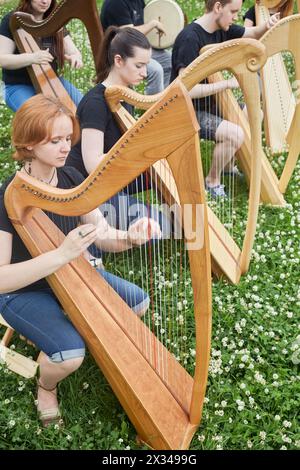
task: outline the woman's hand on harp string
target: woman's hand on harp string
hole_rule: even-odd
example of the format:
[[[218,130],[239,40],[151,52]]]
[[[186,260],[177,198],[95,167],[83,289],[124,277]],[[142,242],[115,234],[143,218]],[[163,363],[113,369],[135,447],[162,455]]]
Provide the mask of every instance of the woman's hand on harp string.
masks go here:
[[[273,14],[266,22],[267,29],[269,29],[273,27],[280,19],[280,12],[276,12],[278,13]]]
[[[43,50],[42,51],[41,49],[37,51],[32,53],[32,64],[43,64],[45,65],[53,61],[54,57],[50,54],[49,49]]]
[[[59,254],[61,255],[65,264],[70,262],[82,254],[97,238],[97,227],[92,224],[85,224],[80,226],[68,233],[64,240],[58,249]]]
[[[239,88],[240,86],[236,78],[237,77],[233,77],[231,78],[227,80],[226,81],[227,83],[226,88],[228,89],[232,89]]]
[[[127,233],[127,237],[128,241],[134,245],[139,246],[144,244],[153,238],[158,239],[162,236],[160,227],[158,223],[154,219],[143,217],[130,225]]]
[[[78,69],[83,67],[83,63],[81,55],[77,54],[65,54],[65,60],[67,60],[72,68]]]

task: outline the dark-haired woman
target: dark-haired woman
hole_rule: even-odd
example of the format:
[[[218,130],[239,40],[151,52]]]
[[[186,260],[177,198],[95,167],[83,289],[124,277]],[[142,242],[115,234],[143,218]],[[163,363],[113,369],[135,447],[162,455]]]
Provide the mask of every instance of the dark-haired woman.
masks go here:
[[[2,68],[2,77],[4,84],[4,98],[8,107],[15,111],[29,98],[36,93],[26,68],[34,64],[50,64],[56,73],[60,67],[62,69],[65,59],[70,63],[73,68],[79,68],[83,66],[80,51],[75,46],[69,34],[65,29],[57,32],[55,36],[42,38],[38,41],[40,50],[30,53],[19,53],[11,31],[9,25],[10,18],[13,12],[9,12],[2,20],[0,27],[0,65]],[[48,17],[56,6],[56,0],[22,0],[17,7],[15,11],[22,11],[33,15],[36,21],[40,21]],[[62,77],[58,77],[76,105],[80,102],[82,95],[77,88],[68,81]]]
[[[83,339],[68,319],[45,279],[47,277],[82,254],[90,259],[88,249],[94,242],[101,250],[112,252],[121,252],[143,244],[151,237],[160,237],[160,228],[153,219],[140,219],[130,226],[129,231],[117,230],[108,225],[98,208],[83,216],[79,228],[77,217],[66,216],[62,217],[51,213],[46,213],[56,225],[65,233],[66,237],[59,247],[34,258],[33,259],[9,219],[4,203],[4,191],[13,177],[4,182],[0,190],[0,311],[9,325],[32,342],[42,351],[39,356],[40,376],[38,384],[38,408],[39,416],[45,426],[60,419],[56,391],[57,384],[80,366],[84,357],[85,347]],[[16,113],[13,123],[12,140],[16,150],[14,158],[23,162],[22,171],[51,186],[64,189],[69,189],[83,183],[83,176],[74,168],[65,166],[65,162],[71,146],[79,133],[78,124],[72,113],[57,100],[40,94],[29,99]],[[138,316],[146,313],[149,303],[148,294],[138,286],[108,272],[100,268],[98,272]]]
[[[128,87],[139,84],[147,75],[147,66],[151,57],[151,46],[144,34],[134,28],[118,28],[112,26],[106,30],[100,53],[100,72],[97,77],[98,84],[86,94],[78,106],[77,113],[81,129],[81,140],[71,149],[67,164],[76,168],[86,177],[100,163],[102,158],[113,146],[121,136],[121,132],[115,119],[105,99],[105,91],[108,86],[117,85]],[[128,227],[131,221],[138,217],[147,214],[147,209],[144,204],[139,203],[136,199],[127,195],[149,189],[151,183],[143,175],[105,204],[105,211],[108,212],[110,206],[115,217],[109,219],[112,224],[115,219],[117,226]],[[151,216],[158,219],[158,213],[152,209]]]

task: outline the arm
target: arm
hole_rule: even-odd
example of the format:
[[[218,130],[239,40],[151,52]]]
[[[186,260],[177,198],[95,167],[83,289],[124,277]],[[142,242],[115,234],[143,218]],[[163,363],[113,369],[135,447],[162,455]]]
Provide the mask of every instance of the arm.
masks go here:
[[[39,50],[35,52],[31,53],[14,54],[15,48],[16,47],[14,41],[4,36],[0,35],[0,66],[3,68],[13,70],[23,68],[29,66],[33,64],[46,64],[52,62],[53,58],[48,50]]]
[[[75,45],[70,35],[68,35],[64,37],[64,43],[65,59],[70,62],[71,66],[75,68],[80,68],[83,66],[82,57],[80,52]]]
[[[87,173],[91,173],[101,161],[105,155],[104,152],[104,133],[96,129],[88,128],[82,130],[81,143],[81,149],[83,162],[86,169]]]
[[[244,22],[244,24],[245,28],[249,28],[253,27],[254,24],[253,21],[247,18],[246,18]]]
[[[164,26],[160,21],[154,19],[149,22],[138,26],[134,26],[133,24],[122,25],[121,27],[132,27],[138,30],[144,34],[145,35],[146,35],[154,29],[156,29],[159,33],[163,34],[167,34],[166,33]]]
[[[97,227],[97,238],[95,241],[96,246],[102,250],[108,252],[123,252],[135,246],[139,246],[145,243],[153,237],[160,238],[161,234],[160,228],[158,223],[152,219],[142,218],[133,223],[129,228],[128,231],[120,230],[116,229],[108,224],[100,210],[97,209],[82,217],[82,221],[85,223],[92,224]]]
[[[223,91],[227,89],[239,88],[239,85],[235,77],[225,80],[220,81],[210,84],[198,84],[193,87],[189,92],[189,94],[192,99],[201,98],[207,97]],[[183,67],[179,72],[179,77],[185,69]]]
[[[0,230],[0,244],[1,248],[0,261],[0,293],[8,293],[21,288],[28,286],[41,279],[55,272],[60,268],[77,257],[87,249],[89,245],[95,241],[97,235],[95,227],[90,225],[77,228],[70,232],[61,245],[56,249],[26,261],[18,263],[11,264],[12,246],[12,241],[13,237],[11,233]],[[84,238],[79,236],[79,230],[85,230],[92,233],[88,236]]]
[[[246,27],[245,32],[243,36],[245,38],[259,39],[265,32],[277,23],[280,19],[280,13],[275,13],[277,14],[272,15],[266,22],[260,25],[253,27]]]

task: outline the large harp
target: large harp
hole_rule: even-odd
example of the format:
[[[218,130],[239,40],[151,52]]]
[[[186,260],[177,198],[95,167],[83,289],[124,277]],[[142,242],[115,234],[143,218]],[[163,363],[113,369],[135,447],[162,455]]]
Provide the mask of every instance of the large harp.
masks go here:
[[[281,193],[285,192],[297,162],[300,151],[299,135],[300,127],[300,110],[299,97],[300,63],[300,52],[298,46],[298,42],[300,35],[300,14],[296,14],[282,19],[262,37],[260,41],[265,45],[268,60],[262,71],[264,99],[266,112],[267,124],[265,127],[266,134],[269,134],[270,144],[272,136],[280,137],[287,146],[287,158],[281,175],[277,184]],[[295,88],[293,91],[280,53],[285,51],[292,53],[294,59],[295,69],[295,75],[294,80]],[[276,131],[271,133],[271,129]],[[275,88],[272,86],[276,84]],[[277,129],[277,122],[279,126]]]
[[[45,214],[43,210],[65,215],[78,215],[86,213],[98,206],[152,165],[160,158],[166,158],[174,178],[182,207],[188,204],[191,231],[196,231],[200,221],[202,242],[188,251],[193,296],[195,325],[189,331],[189,335],[195,332],[195,356],[193,360],[194,371],[192,377],[167,348],[169,342],[162,343],[141,319],[136,316],[82,256],[47,278],[48,282],[79,332],[85,339],[91,352],[138,432],[141,439],[154,449],[187,449],[200,421],[207,379],[210,345],[211,315],[211,281],[206,208],[201,164],[199,156],[198,125],[190,99],[180,81],[169,88],[159,101],[118,141],[95,170],[81,185],[70,190],[54,189],[24,174],[18,173],[5,192],[5,202],[11,221],[33,257],[50,250],[61,243],[63,235]],[[193,244],[193,236],[187,232],[184,224],[186,238]],[[202,215],[199,220],[199,208]]]
[[[265,65],[261,71],[262,91],[264,114],[264,124],[266,140],[268,145],[273,153],[284,152],[286,145],[286,137],[291,124],[295,108],[295,101],[288,75],[281,52],[277,54],[268,54],[268,58]],[[255,4],[255,13],[257,26],[264,23],[270,18],[268,7],[278,7],[281,2],[270,2],[266,0]],[[284,2],[291,4],[291,9],[285,13],[292,14],[293,2]],[[287,39],[282,37],[283,42]]]
[[[97,70],[98,54],[103,35],[103,31],[100,22],[96,2],[95,0],[62,0],[46,19],[40,22],[36,22],[32,15],[22,12],[15,12],[10,19],[10,27],[19,51],[22,52],[33,52],[39,49],[36,39],[44,37],[51,37],[60,30],[73,19],[77,19],[81,21],[85,27],[89,39],[89,43],[96,70]],[[27,68],[36,91],[46,95],[59,98],[69,109],[76,110],[75,105],[53,70],[51,65],[44,65],[34,64]],[[84,44],[88,41],[83,41]]]
[[[193,61],[179,78],[188,90],[208,76],[224,68],[230,69],[234,73],[242,87],[248,109],[249,119],[248,131],[246,135],[248,148],[248,158],[246,165],[249,177],[249,193],[248,218],[242,248],[239,247],[234,238],[234,234],[225,228],[212,209],[208,208],[208,215],[210,246],[213,272],[218,276],[224,275],[233,283],[238,283],[242,274],[248,270],[255,233],[260,194],[261,160],[262,151],[261,142],[259,96],[258,82],[256,78],[257,70],[264,64],[265,58],[264,47],[258,42],[254,40],[241,39],[229,41],[225,44],[216,45]],[[125,101],[141,109],[146,109],[156,100],[159,95],[153,97],[140,95],[128,89],[119,87],[111,87],[106,90],[106,97],[122,129],[126,130],[134,124],[134,119],[121,105],[121,101]],[[154,174],[152,178],[163,194],[166,200],[174,200],[178,202],[178,195],[174,189],[174,185],[169,175],[168,165],[166,161],[159,161],[153,167]]]

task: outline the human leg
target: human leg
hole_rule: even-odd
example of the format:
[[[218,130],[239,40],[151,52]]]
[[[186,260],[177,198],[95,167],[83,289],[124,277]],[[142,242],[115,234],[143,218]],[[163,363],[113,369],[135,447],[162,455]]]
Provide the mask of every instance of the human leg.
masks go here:
[[[97,269],[99,273],[117,293],[138,316],[142,316],[147,310],[150,302],[148,294],[142,289],[133,283],[119,277],[102,269]]]
[[[171,59],[172,55],[171,52],[165,49],[157,49],[153,48],[152,51],[152,58],[158,62],[162,67],[163,68],[164,80],[164,88],[165,88],[169,85],[170,81],[171,71],[172,66],[171,65]]]
[[[162,67],[157,61],[152,58],[147,66],[147,79],[146,94],[148,95],[152,95],[160,92],[164,90],[164,72]]]
[[[11,110],[15,112],[21,107],[23,103],[36,94],[34,87],[29,85],[16,84],[18,85],[5,85],[4,90],[4,99],[6,104]]]
[[[28,292],[18,294],[6,294],[0,296],[0,306],[2,314],[8,324],[31,341],[42,351],[39,356],[38,361],[40,365],[40,381],[42,388],[38,387],[38,411],[48,410],[57,408],[57,399],[56,394],[49,391],[55,389],[58,382],[66,377],[80,366],[84,357],[85,347],[83,340],[77,331],[65,315],[50,289],[40,290],[42,291]]]
[[[59,77],[60,80],[66,90],[70,96],[72,100],[75,104],[77,107],[81,100],[83,96],[83,95],[74,85],[64,78],[63,77]]]

